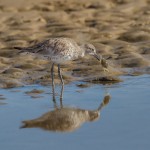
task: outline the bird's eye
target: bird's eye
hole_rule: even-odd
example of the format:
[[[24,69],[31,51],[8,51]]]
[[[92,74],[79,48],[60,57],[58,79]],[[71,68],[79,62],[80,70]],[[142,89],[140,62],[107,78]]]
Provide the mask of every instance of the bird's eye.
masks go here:
[[[94,52],[96,50],[92,49],[90,49]]]

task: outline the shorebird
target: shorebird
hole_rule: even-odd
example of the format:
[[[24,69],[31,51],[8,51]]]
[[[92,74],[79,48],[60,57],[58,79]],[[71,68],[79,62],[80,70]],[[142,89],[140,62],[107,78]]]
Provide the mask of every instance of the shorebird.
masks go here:
[[[58,74],[61,81],[61,84],[64,85],[64,83],[61,72],[60,65],[61,64],[65,63],[67,61],[78,59],[78,58],[83,57],[88,54],[94,56],[101,64],[105,71],[108,67],[108,64],[106,60],[100,55],[99,56],[96,52],[96,48],[91,44],[84,44],[80,46],[72,39],[70,38],[51,38],[49,39],[44,41],[29,47],[13,47],[21,51],[18,53],[24,52],[35,53],[43,55],[43,56],[52,61],[51,73],[52,83],[53,89],[54,87],[54,65],[55,63],[58,67]]]

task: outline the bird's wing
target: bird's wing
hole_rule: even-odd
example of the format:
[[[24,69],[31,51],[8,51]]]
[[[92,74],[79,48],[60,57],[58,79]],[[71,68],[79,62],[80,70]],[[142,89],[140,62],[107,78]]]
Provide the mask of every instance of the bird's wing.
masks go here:
[[[41,54],[45,54],[48,53],[46,54],[61,55],[63,52],[63,55],[67,55],[69,51],[69,49],[73,49],[76,43],[70,39],[68,38],[51,38],[49,39],[44,41],[34,45],[35,46],[27,47],[22,47],[24,48],[18,47],[13,47],[16,49],[20,50],[20,53],[23,52],[37,53]]]
[[[47,46],[48,40],[46,40],[44,41],[29,47],[13,47],[16,49],[20,50],[20,52],[24,52],[37,53],[40,51],[41,51]]]

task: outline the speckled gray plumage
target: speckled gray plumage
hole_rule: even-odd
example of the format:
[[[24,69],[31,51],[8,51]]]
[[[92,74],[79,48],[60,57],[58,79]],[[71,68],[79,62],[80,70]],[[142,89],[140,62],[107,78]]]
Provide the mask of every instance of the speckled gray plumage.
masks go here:
[[[84,55],[84,49],[81,48],[73,39],[67,38],[51,38],[47,40],[46,40],[35,45],[30,47],[20,48],[16,47],[16,48],[21,50],[21,52],[27,52],[41,54],[47,57],[55,63],[60,63],[65,61],[77,59],[79,57],[85,56]]]

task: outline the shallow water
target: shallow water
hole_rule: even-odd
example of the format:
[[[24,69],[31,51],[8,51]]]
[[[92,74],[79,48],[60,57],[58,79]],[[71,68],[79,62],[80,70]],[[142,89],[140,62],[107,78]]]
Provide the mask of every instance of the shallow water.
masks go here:
[[[0,102],[0,149],[5,150],[31,150],[66,149],[70,149],[74,150],[79,149],[90,149],[95,148],[108,150],[112,149],[131,150],[142,150],[140,149],[148,150],[150,147],[150,121],[149,117],[150,113],[150,89],[149,91],[150,83],[150,75],[144,75],[135,77],[127,76],[122,77],[124,82],[112,85],[104,85],[93,84],[86,88],[82,88],[75,86],[81,82],[73,83],[65,86],[65,90],[63,94],[63,106],[69,108],[76,108],[93,110],[98,108],[106,93],[110,93],[111,99],[107,106],[102,109],[100,118],[96,121],[86,122],[82,121],[81,126],[69,132],[59,132],[44,130],[40,128],[19,128],[23,125],[22,121],[27,120],[35,119],[50,111],[54,110],[54,105],[51,92],[51,87],[44,87],[37,85],[5,90],[1,88],[0,92],[2,99]],[[44,93],[34,95],[35,99],[28,95],[24,93],[33,89],[44,90]],[[56,96],[57,107],[59,104],[59,96]],[[60,87],[56,87],[57,92],[60,93]]]

